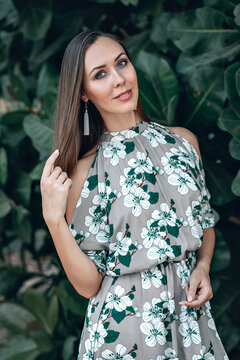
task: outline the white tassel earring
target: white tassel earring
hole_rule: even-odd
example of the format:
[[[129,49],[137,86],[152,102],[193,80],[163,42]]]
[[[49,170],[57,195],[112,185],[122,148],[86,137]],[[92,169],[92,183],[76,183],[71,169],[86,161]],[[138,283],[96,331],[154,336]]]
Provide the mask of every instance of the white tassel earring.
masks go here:
[[[84,131],[83,135],[89,135],[89,116],[88,111],[87,102],[85,102],[85,106],[84,121]]]

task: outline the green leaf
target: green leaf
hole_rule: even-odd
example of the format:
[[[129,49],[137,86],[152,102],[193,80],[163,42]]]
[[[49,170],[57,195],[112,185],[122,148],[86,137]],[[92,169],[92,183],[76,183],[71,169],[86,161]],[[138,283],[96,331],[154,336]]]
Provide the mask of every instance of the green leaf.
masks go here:
[[[12,96],[18,100],[23,102],[26,106],[30,107],[31,104],[26,91],[22,82],[18,76],[14,74],[11,74],[10,77],[10,90],[9,90]]]
[[[88,188],[90,191],[94,189],[98,184],[98,176],[96,175],[92,175],[94,176],[90,176],[87,180],[89,183]]]
[[[156,18],[158,19],[155,19],[154,23],[150,37],[152,41],[156,44],[160,51],[167,52],[168,49],[167,42],[168,37],[167,28],[169,22],[172,18],[172,13],[162,12],[159,17]]]
[[[125,142],[126,149],[125,150],[128,155],[130,153],[133,152],[133,149],[134,151],[135,146],[134,142],[130,141],[132,142]]]
[[[7,144],[11,147],[14,148],[23,140],[26,135],[23,129],[22,125],[24,117],[29,113],[25,111],[11,111],[13,112],[8,112],[1,117],[1,124],[7,127],[6,132],[4,135],[4,139]]]
[[[62,353],[63,360],[71,360],[74,352],[74,346],[76,339],[76,337],[71,335],[65,339],[63,346]]]
[[[144,108],[149,111],[149,115],[158,118],[165,118],[169,124],[175,123],[173,115],[175,111],[177,103],[174,99],[178,98],[179,89],[177,79],[174,73],[166,60],[155,55],[140,51],[137,57],[136,62],[137,71],[139,74],[139,83],[141,98],[142,99]]]
[[[120,333],[116,331],[112,330],[108,330],[107,332],[107,336],[104,339],[105,343],[114,343],[117,339]]]
[[[54,296],[51,299],[50,304],[48,310],[48,323],[52,333],[54,332],[55,327],[57,324],[59,316],[59,310],[58,299],[56,295],[52,295]]]
[[[23,124],[24,129],[26,133],[31,139],[34,147],[40,154],[40,160],[47,158],[52,151],[53,139],[53,129],[49,127],[49,125],[39,119],[38,116],[34,115],[29,115],[25,117]]]
[[[215,248],[212,261],[211,264],[211,272],[221,271],[222,270],[228,267],[230,263],[231,257],[230,251],[228,246],[222,235],[222,234],[218,228],[216,228],[215,231],[216,235],[216,239]]]
[[[231,139],[229,143],[229,151],[232,157],[237,160],[240,160],[240,143],[235,140],[236,139]]]
[[[42,175],[43,169],[45,165],[46,161],[45,160],[40,162],[33,168],[33,169],[30,174],[29,173],[31,179],[34,180],[40,180]]]
[[[1,324],[5,326],[8,330],[13,331],[11,332],[23,333],[25,332],[29,323],[32,322],[36,321],[36,319],[33,314],[23,307],[13,303],[5,302],[0,304],[0,320]]]
[[[191,10],[188,10],[174,16],[168,25],[168,33],[169,37],[180,50],[189,54],[195,55],[209,52],[210,51],[224,49],[227,44],[237,41],[239,37],[238,31],[229,27],[225,28],[223,27],[223,23],[229,24],[232,21],[220,11],[206,7]]]
[[[240,69],[238,70],[237,71],[235,75],[236,83],[236,87],[239,97],[240,95]]]
[[[240,62],[238,62],[231,65],[226,69],[224,73],[225,89],[227,93],[229,99],[229,103],[232,109],[239,118],[240,118],[240,98],[236,85],[236,75],[238,70],[239,72],[240,68]]]
[[[20,335],[7,340],[9,341],[0,347],[0,356],[1,360],[15,360],[20,359],[20,355],[21,356],[21,360],[26,359],[30,356],[31,353],[35,354],[35,357],[31,357],[31,359],[35,359],[38,354],[37,351],[38,350],[37,345],[33,340]]]
[[[40,320],[48,334],[51,334],[51,329],[47,318],[48,314],[46,301],[43,295],[39,293],[35,290],[31,288],[28,288],[24,294],[23,299],[23,301],[24,305],[29,309],[31,309],[31,312]]]
[[[51,5],[52,1],[48,0],[43,0],[40,2],[36,0],[13,0],[14,4],[19,12],[20,14],[21,30],[26,37],[32,40],[38,40],[43,38],[46,34],[51,23],[52,18]]]
[[[147,181],[148,181],[154,185],[155,185],[156,181],[156,178],[154,174],[152,172],[151,174],[144,172],[144,175]]]
[[[121,2],[122,3],[126,6],[130,5],[137,6],[139,2],[139,0],[120,0]]]
[[[119,255],[118,254],[118,258],[120,262],[120,263],[127,267],[129,267],[131,262],[131,256],[129,250],[128,252],[125,256]]]
[[[236,196],[240,196],[240,170],[238,170],[238,172],[232,183],[232,186],[231,187],[232,191]]]
[[[233,13],[235,17],[234,20],[237,26],[240,26],[240,4],[239,4],[235,6]]]
[[[0,185],[3,186],[6,184],[8,173],[8,164],[7,153],[5,149],[6,148],[1,147],[0,150]]]
[[[13,213],[12,214],[14,226],[18,235],[24,242],[29,244],[31,241],[32,226],[30,222],[28,217],[29,215],[29,211],[21,205],[17,205],[14,209]]]
[[[172,245],[171,247],[176,258],[177,257],[180,255],[181,255],[181,245]]]
[[[154,204],[158,202],[159,197],[159,193],[157,192],[148,192],[149,196],[150,194],[149,202],[152,204]]]
[[[230,107],[227,107],[227,108],[223,110],[218,121],[218,124],[221,129],[229,132],[237,142],[240,142],[240,120],[232,110]]]
[[[85,298],[79,295],[68,280],[62,280],[56,289],[59,301],[60,301],[63,306],[64,309],[71,312],[76,315],[80,316],[84,318],[86,311],[88,300]]]
[[[177,238],[179,234],[179,229],[177,225],[173,227],[168,225],[167,224],[167,229],[169,234]]]
[[[0,189],[0,218],[2,218],[6,216],[9,212],[11,209],[11,201],[5,193]]]
[[[56,69],[48,63],[45,62],[42,66],[38,76],[37,82],[36,97],[41,98],[48,93],[54,93],[55,95],[57,87],[58,74]]]
[[[28,173],[18,170],[15,174],[16,177],[15,182],[16,180],[15,185],[14,192],[17,198],[24,206],[28,206],[29,204],[30,199],[31,195],[31,185],[32,181]]]
[[[126,315],[126,311],[124,310],[120,312],[115,310],[115,308],[113,308],[112,312],[112,316],[115,321],[119,324],[125,317]]]

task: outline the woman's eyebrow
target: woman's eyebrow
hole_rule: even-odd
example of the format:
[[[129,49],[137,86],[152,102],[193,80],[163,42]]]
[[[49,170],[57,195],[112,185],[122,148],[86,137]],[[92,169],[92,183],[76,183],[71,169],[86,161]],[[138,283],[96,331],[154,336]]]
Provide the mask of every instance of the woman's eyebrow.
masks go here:
[[[94,70],[99,69],[107,66],[106,65],[105,63],[104,65],[100,65],[96,67],[95,67],[90,71],[89,75],[90,77],[90,75]],[[125,52],[121,52],[114,60],[115,61],[117,61],[120,56],[124,54],[126,55],[126,53]]]

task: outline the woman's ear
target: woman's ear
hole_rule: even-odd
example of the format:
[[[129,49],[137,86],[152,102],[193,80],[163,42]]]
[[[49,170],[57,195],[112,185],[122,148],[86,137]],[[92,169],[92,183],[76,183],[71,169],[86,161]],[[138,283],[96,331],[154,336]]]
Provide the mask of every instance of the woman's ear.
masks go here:
[[[88,100],[87,96],[85,94],[81,94],[81,99],[82,101],[87,102]]]

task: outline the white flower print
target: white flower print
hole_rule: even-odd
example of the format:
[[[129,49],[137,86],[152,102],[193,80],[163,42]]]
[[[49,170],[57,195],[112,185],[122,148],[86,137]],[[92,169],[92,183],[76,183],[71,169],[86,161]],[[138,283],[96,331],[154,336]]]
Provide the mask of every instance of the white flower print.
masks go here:
[[[162,240],[160,240],[158,244],[158,246],[153,246],[147,251],[147,255],[150,260],[157,260],[160,262],[164,262],[168,257],[169,259],[174,258],[174,254],[172,248],[168,245],[166,241]]]
[[[181,323],[179,327],[179,331],[180,333],[183,337],[183,343],[184,347],[189,347],[193,341],[194,344],[199,344],[201,341],[200,333],[199,331],[199,327],[197,321],[191,320],[191,319],[187,322]]]
[[[89,185],[89,181],[87,180],[85,180],[81,193],[81,194],[78,200],[76,207],[77,208],[81,205],[82,199],[83,198],[88,198],[88,197],[90,193],[90,191],[88,187]]]
[[[113,351],[106,349],[108,350],[103,351],[101,355],[102,355],[103,359],[112,360],[132,360],[134,359],[131,355],[127,353],[127,348],[121,344],[117,344],[115,348],[115,354]]]
[[[119,141],[111,141],[110,143],[106,143],[107,145],[103,152],[103,156],[106,158],[110,158],[110,163],[112,166],[116,166],[119,162],[119,158],[120,158],[124,159],[126,155],[126,151],[125,150],[126,146]],[[103,144],[104,146],[106,145],[104,144]]]
[[[108,243],[110,242],[109,225],[106,225],[105,223],[104,230],[100,230],[97,234],[96,236],[96,240],[101,243]],[[103,228],[103,225],[102,226]]]
[[[114,293],[113,295],[110,291],[107,295],[106,300],[106,308],[110,308],[111,309],[115,308],[115,310],[120,312],[124,310],[129,306],[132,306],[132,301],[128,296],[124,295],[125,291],[125,289],[119,285],[114,288]]]
[[[91,360],[93,357],[94,352],[92,350],[92,344],[90,340],[91,339],[87,339],[85,342],[85,346],[86,352],[87,353],[83,354],[83,360]]]
[[[188,222],[191,227],[191,231],[192,235],[196,238],[201,238],[203,235],[203,231],[201,226],[200,223],[202,219],[201,212],[201,205],[199,201],[192,201],[192,202],[191,206],[188,206],[186,212]]]
[[[157,245],[160,238],[161,239],[163,238],[161,237],[166,235],[166,231],[164,229],[164,232],[160,230],[159,226],[153,227],[151,227],[151,224],[155,221],[152,219],[148,220],[147,221],[147,229],[146,227],[142,228],[141,235],[141,236],[143,240],[143,246],[148,249],[149,248],[154,244]]]
[[[213,354],[209,351],[208,352],[205,346],[202,346],[201,351],[200,349],[200,354],[198,355],[193,355],[192,360],[215,360],[215,358]]]
[[[176,353],[174,349],[172,349],[169,347],[165,350],[164,355],[159,355],[156,360],[178,360],[177,356],[176,358]]]
[[[162,319],[162,312],[160,306],[158,305],[161,301],[160,298],[153,298],[152,300],[152,304],[148,302],[145,302],[143,306],[143,308],[142,317],[145,322],[148,322],[153,321],[153,323],[155,319]]]
[[[147,335],[145,339],[146,345],[150,347],[154,347],[158,342],[160,345],[164,345],[166,343],[166,339],[167,331],[165,328],[164,323],[161,321],[156,321],[155,324],[154,324],[147,322],[141,323],[140,328],[142,332],[146,335]]]
[[[121,256],[125,256],[128,252],[129,250],[129,246],[130,246],[132,242],[130,238],[128,237],[124,237],[123,239],[123,234],[122,232],[118,232],[116,236],[117,242],[111,243],[110,244],[110,251],[114,251],[115,252],[115,256],[117,256],[120,254]]]
[[[163,276],[161,271],[156,266],[151,270],[146,270],[142,272],[141,271],[142,285],[143,289],[149,289],[152,285],[157,288],[159,288],[161,285],[161,280]]]
[[[175,310],[175,303],[173,299],[170,298],[172,297],[170,292],[169,291],[165,291],[161,293],[160,292],[160,297],[162,301],[164,301],[163,307],[168,309],[170,314],[173,314]]]
[[[182,146],[179,146],[178,150],[177,148],[171,148],[170,150],[173,154],[178,156],[179,160],[187,163],[191,166],[194,167],[194,163],[190,156],[189,155]]]
[[[142,177],[136,176],[136,174],[131,175],[131,173],[129,176],[129,171],[132,169],[129,167],[124,169],[124,175],[122,175],[120,176],[120,180],[119,182],[122,188],[122,193],[123,195],[127,195],[129,192],[133,192],[134,190],[134,188],[138,187],[139,183],[140,185],[142,181]]]
[[[167,156],[162,156],[161,158],[161,162],[163,166],[165,171],[168,175],[172,174],[175,170],[175,169],[182,168],[184,169],[181,165],[179,160],[174,158],[173,159],[173,154],[169,152],[166,152],[165,155]]]
[[[136,158],[137,159],[133,158],[128,161],[128,164],[130,167],[135,169],[135,174],[147,172],[145,173],[152,173],[153,171],[153,164],[151,160],[147,157],[145,153],[142,153],[138,151],[136,154]]]
[[[164,135],[157,131],[157,130],[149,128],[149,129],[144,131],[142,134],[144,136],[149,139],[150,143],[151,143],[152,147],[157,147],[159,143],[164,144],[166,144],[166,141]]]
[[[189,174],[186,173],[182,171],[180,171],[177,173],[175,172],[168,177],[168,181],[170,184],[178,187],[178,192],[182,195],[184,195],[188,193],[190,189],[194,191],[197,191],[197,187],[194,181]]]
[[[98,193],[100,194],[95,195],[92,201],[94,205],[99,205],[102,207],[100,208],[105,208],[107,206],[108,198],[109,200],[109,195],[111,192],[111,187],[107,186],[106,185],[105,183],[101,182],[99,183],[98,184]]]
[[[188,307],[183,305],[182,307],[181,305],[181,313],[179,317],[179,318],[181,322],[185,322],[189,320],[190,319],[197,320],[197,316],[196,309],[191,307]]]
[[[105,223],[107,220],[107,216],[102,214],[102,212],[95,212],[97,206],[92,206],[94,207],[89,208],[89,212],[91,216],[87,215],[85,218],[85,224],[88,228],[89,226],[89,231],[94,234],[97,234],[99,230],[104,230],[105,228]]]
[[[148,201],[150,197],[151,196],[142,189],[143,188],[137,187],[139,188],[134,188],[134,192],[133,193],[129,193],[124,199],[124,205],[127,207],[131,207],[132,209],[132,214],[137,217],[142,213],[142,209],[148,209],[150,206],[150,202]]]
[[[152,218],[156,220],[159,220],[159,226],[165,226],[169,225],[173,227],[175,226],[177,217],[175,212],[169,208],[169,206],[165,203],[161,203],[160,206],[160,211],[158,210],[154,210],[152,214]]]
[[[177,275],[180,277],[181,281],[181,285],[183,289],[184,287],[185,282],[188,283],[189,283],[190,275],[190,271],[184,261],[184,260],[178,263],[177,264]]]
[[[107,336],[107,332],[104,327],[102,323],[96,323],[89,329],[90,335],[90,341],[93,342],[94,346],[94,351],[95,351],[104,344],[104,338]]]

